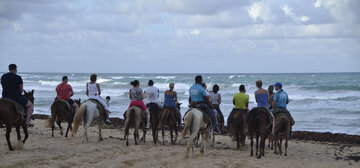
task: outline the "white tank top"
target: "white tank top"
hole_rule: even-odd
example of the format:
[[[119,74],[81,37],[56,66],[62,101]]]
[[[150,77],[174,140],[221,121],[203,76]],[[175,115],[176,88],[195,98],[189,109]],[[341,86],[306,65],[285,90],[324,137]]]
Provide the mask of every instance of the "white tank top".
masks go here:
[[[218,103],[219,99],[219,93],[210,92],[210,96],[212,101],[212,104],[220,104]]]
[[[92,84],[89,82],[87,87],[88,91],[88,95],[91,96],[98,96],[98,89],[96,85],[98,83],[94,83]]]

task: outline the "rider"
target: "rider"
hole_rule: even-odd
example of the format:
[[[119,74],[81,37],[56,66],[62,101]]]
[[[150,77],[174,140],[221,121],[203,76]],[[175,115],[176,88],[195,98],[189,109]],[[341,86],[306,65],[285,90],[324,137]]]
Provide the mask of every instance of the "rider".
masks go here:
[[[213,87],[213,90],[210,92],[211,102],[214,108],[217,112],[218,116],[220,113],[222,117],[223,116],[221,110],[220,111],[221,98],[221,94],[218,93],[219,89],[219,87],[216,83]],[[224,127],[223,122],[221,127],[223,128]]]
[[[212,123],[214,133],[219,134],[221,134],[220,133],[217,127],[216,120],[214,114],[209,107],[210,106],[212,106],[208,98],[207,96],[206,98],[206,93],[204,89],[201,84],[202,84],[202,77],[203,76],[199,75],[195,77],[195,84],[194,84],[190,87],[189,92],[190,96],[189,101],[191,107],[195,107],[203,109],[204,111],[210,115],[211,121],[211,125]]]
[[[146,111],[146,116],[147,120],[146,129],[149,129],[150,127],[150,113],[143,101],[144,97],[144,94],[142,90],[139,86],[140,86],[140,84],[138,80],[135,80],[131,82],[131,85],[134,87],[130,89],[129,93],[129,97],[131,101],[129,107],[129,108],[133,106],[137,106],[142,108],[142,110]]]
[[[100,97],[101,93],[101,91],[99,83],[96,83],[97,79],[97,75],[96,74],[92,74],[90,77],[90,83],[89,81],[86,85],[86,93],[89,98],[90,99],[94,99],[96,100],[104,107],[106,115],[106,120],[105,120],[108,124],[112,124],[113,123],[109,120],[109,116],[110,110],[109,112],[108,104]]]
[[[22,96],[23,90],[23,82],[22,78],[18,75],[16,74],[17,72],[17,66],[14,64],[10,64],[9,67],[9,72],[1,76],[1,82],[3,90],[2,93],[2,98],[8,98],[13,100],[17,102],[23,106],[26,110],[26,117],[25,124],[30,127],[35,125],[30,122],[31,116],[34,110],[34,106],[32,102],[30,102],[23,94]]]
[[[275,95],[273,91],[274,91],[274,86],[272,85],[271,84],[268,88],[268,101],[269,109],[271,109],[273,100],[274,99],[274,95]]]
[[[164,100],[164,108],[167,107],[173,108],[175,111],[177,115],[178,122],[178,126],[180,129],[181,125],[181,114],[176,104],[177,102],[177,93],[173,90],[174,88],[174,83],[170,83],[169,86],[169,90],[166,90],[164,94],[165,99]]]
[[[240,110],[244,111],[248,111],[249,105],[249,95],[245,94],[246,92],[245,87],[244,85],[240,85],[239,88],[239,93],[234,94],[233,99],[234,108],[233,109],[229,115],[227,122],[228,128],[230,127],[232,120],[232,116],[234,112]]]
[[[157,87],[153,86],[154,84],[155,83],[151,80],[149,80],[148,83],[148,87],[144,89],[144,95],[146,100],[146,104],[153,103],[157,104],[159,107],[160,109],[159,93],[159,89]]]
[[[62,82],[59,84],[57,86],[55,90],[57,92],[57,96],[56,99],[59,99],[68,101],[70,105],[72,105],[76,114],[77,110],[78,112],[79,107],[77,103],[73,100],[71,98],[74,94],[72,87],[68,83],[68,78],[67,76],[63,76],[62,78]]]
[[[282,89],[282,85],[279,81],[272,86],[275,86],[275,90],[277,91],[275,94],[273,101],[272,107],[271,111],[272,110],[274,114],[280,112],[282,112],[288,115],[290,119],[291,123],[291,125],[290,129],[292,130],[292,126],[296,123],[295,122],[290,113],[287,109],[287,107],[286,107],[289,102],[288,96],[286,92]],[[291,132],[292,134],[292,131]]]
[[[261,80],[257,80],[256,83],[256,87],[259,89],[254,92],[255,96],[255,98],[257,105],[257,107],[262,107],[266,109],[269,113],[271,117],[270,119],[272,123],[272,135],[274,132],[275,124],[274,120],[274,116],[273,115],[270,111],[268,102],[269,96],[268,92],[264,89],[262,87],[262,82]]]

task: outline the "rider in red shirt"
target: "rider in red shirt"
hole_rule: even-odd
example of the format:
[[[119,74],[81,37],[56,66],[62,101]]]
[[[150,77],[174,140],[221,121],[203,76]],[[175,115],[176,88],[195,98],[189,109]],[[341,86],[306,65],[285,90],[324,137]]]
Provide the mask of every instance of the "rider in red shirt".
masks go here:
[[[57,99],[65,100],[69,102],[74,108],[75,112],[77,112],[78,108],[79,108],[76,102],[70,98],[72,97],[74,93],[72,88],[71,85],[67,84],[68,82],[68,78],[67,76],[63,76],[62,81],[62,83],[58,84],[56,88],[57,95]]]

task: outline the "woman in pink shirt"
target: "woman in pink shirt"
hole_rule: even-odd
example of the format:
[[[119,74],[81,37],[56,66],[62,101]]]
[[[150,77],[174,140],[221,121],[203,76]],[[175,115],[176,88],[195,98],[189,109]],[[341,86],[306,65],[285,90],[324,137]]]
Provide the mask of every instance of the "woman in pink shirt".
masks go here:
[[[63,76],[62,81],[62,83],[58,84],[56,88],[57,96],[56,100],[57,99],[59,99],[68,101],[70,105],[72,105],[74,107],[75,113],[76,113],[79,107],[78,106],[76,102],[70,98],[74,95],[74,93],[72,87],[68,83],[68,78],[67,76]]]

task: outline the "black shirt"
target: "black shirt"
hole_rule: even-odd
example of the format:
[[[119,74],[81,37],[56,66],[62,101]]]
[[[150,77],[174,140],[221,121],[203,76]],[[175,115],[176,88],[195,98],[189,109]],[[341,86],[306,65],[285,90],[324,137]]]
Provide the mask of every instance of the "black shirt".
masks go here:
[[[3,75],[2,74],[1,80],[1,84],[3,89],[2,93],[2,97],[5,98],[15,98],[21,95],[19,88],[19,85],[23,84],[23,82],[22,78],[18,75],[14,73],[10,72]]]

